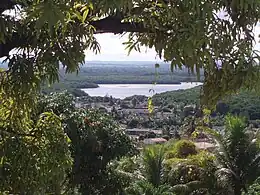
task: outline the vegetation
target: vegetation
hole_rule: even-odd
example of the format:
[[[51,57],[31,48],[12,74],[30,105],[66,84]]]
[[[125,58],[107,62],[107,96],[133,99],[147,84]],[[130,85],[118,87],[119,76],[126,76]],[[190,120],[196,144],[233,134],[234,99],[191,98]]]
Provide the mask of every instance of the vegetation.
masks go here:
[[[222,100],[217,103],[215,109],[216,113],[223,115],[230,113],[234,115],[240,115],[246,117],[251,120],[256,120],[260,118],[260,109],[259,107],[260,103],[260,99],[258,93],[247,91],[242,90],[238,93],[230,96]],[[153,101],[154,105],[159,106],[163,105],[167,107],[172,106],[182,105],[183,107],[189,105],[200,105],[200,95],[201,87],[196,87],[191,89],[174,91],[157,94],[153,96]]]
[[[42,91],[46,93],[57,91],[61,91],[66,90],[74,92],[76,89],[89,88],[94,88],[98,87],[98,84],[149,84],[153,83],[162,84],[178,84],[181,82],[197,81],[196,75],[188,74],[187,70],[177,70],[174,72],[170,72],[170,64],[161,63],[160,67],[156,68],[154,66],[154,62],[131,62],[127,63],[123,62],[88,62],[79,70],[78,74],[72,73],[67,75],[62,69],[59,72],[60,81],[48,86],[47,85],[43,86]]]
[[[186,156],[179,156],[167,160],[167,169],[165,169],[165,153],[163,145],[145,149],[139,155],[135,151],[135,145],[131,140],[108,115],[97,111],[76,109],[73,98],[67,94],[56,94],[46,97],[38,96],[42,85],[54,83],[59,80],[60,67],[64,68],[65,73],[78,72],[85,59],[85,49],[100,52],[100,46],[95,38],[95,33],[120,33],[129,32],[129,41],[125,43],[130,52],[133,49],[140,50],[140,46],[153,47],[160,57],[171,63],[171,69],[184,67],[197,74],[198,79],[203,68],[204,79],[202,103],[212,107],[227,94],[237,92],[242,88],[259,90],[259,54],[254,49],[254,28],[259,20],[260,1],[215,0],[211,1],[121,0],[103,0],[97,1],[85,0],[1,0],[0,5],[0,57],[4,57],[8,67],[7,69],[1,69],[0,81],[0,163],[1,175],[0,190],[1,194],[102,194],[106,193],[117,194],[128,193],[128,186],[137,187],[132,192],[151,194],[227,194],[239,195],[252,189],[257,183],[259,164],[259,148],[257,132],[245,130],[246,125],[240,118],[228,117],[224,134],[212,133],[210,121],[197,117],[201,122],[196,122],[193,116],[187,121],[190,126],[189,135],[195,133],[195,128],[201,124],[220,144],[212,155],[204,155],[200,152]],[[120,158],[134,155],[140,162],[132,173],[119,169]],[[174,113],[179,121],[178,111],[185,105],[177,106]],[[228,15],[225,19],[218,16],[221,9]],[[188,114],[193,113],[194,109],[186,107]],[[250,117],[257,117],[255,113]]]
[[[192,155],[197,154],[196,147],[193,142],[186,140],[181,140],[177,142],[176,142],[173,149],[167,154],[167,157],[170,158],[185,158],[189,156],[190,155]]]
[[[246,194],[248,191],[248,187],[258,178],[260,173],[258,172],[260,164],[260,158],[258,138],[255,136],[259,136],[253,132],[247,131],[246,126],[242,118],[228,116],[226,120],[224,135],[221,136],[215,133],[212,134],[215,139],[215,141],[219,144],[218,149],[216,152],[216,159],[219,166],[217,172],[220,176],[222,181],[225,180],[228,182],[233,191],[235,195],[240,195],[244,191]]]
[[[187,105],[192,104],[199,104],[200,102],[200,93],[201,87],[194,87],[194,88],[186,90],[180,90],[162,93],[160,94],[155,94],[153,97],[153,103],[156,105],[165,105],[166,101],[168,105],[181,104]]]
[[[32,129],[26,134],[18,134],[11,129],[7,122],[2,121],[6,129],[2,129],[1,156],[1,192],[5,192],[10,194],[24,192],[31,194],[52,193],[61,194],[67,191],[70,195],[75,189],[84,194],[97,194],[107,190],[114,194],[119,190],[121,180],[117,178],[111,178],[111,172],[107,167],[111,161],[126,155],[132,155],[136,153],[134,145],[129,138],[108,115],[99,113],[98,111],[76,109],[73,103],[73,96],[68,93],[55,93],[50,96],[44,96],[38,99],[36,112],[32,113],[31,125]]]
[[[163,186],[168,186],[169,193],[174,193],[184,195],[190,195],[209,194],[213,195],[226,194],[232,194],[237,195],[248,192],[253,193],[253,190],[257,190],[257,183],[254,183],[259,176],[258,170],[259,168],[259,154],[260,150],[258,142],[259,135],[247,128],[242,118],[230,116],[226,118],[225,134],[221,134],[205,128],[206,133],[213,138],[214,142],[218,143],[215,149],[212,153],[207,151],[195,151],[192,142],[184,140],[178,141],[172,141],[165,145],[158,145],[145,147],[140,155],[140,160],[135,160],[138,168],[134,169],[142,175],[141,179],[133,181],[138,187],[140,181],[142,181],[142,190],[146,185],[145,189],[157,188]],[[180,156],[177,151],[182,152],[185,148],[193,148],[193,151]]]
[[[119,127],[112,117],[102,112],[94,110],[75,108],[73,96],[67,92],[50,94],[49,96],[44,95],[38,98],[37,107],[31,115],[32,120],[37,126],[30,131],[28,135],[18,135],[6,128],[2,143],[3,153],[1,185],[1,192],[9,193],[17,193],[24,191],[29,193],[84,194],[102,194],[107,193],[113,195],[122,193],[128,195],[142,193],[155,195],[164,194],[198,195],[202,194],[223,195],[227,193],[231,194],[254,193],[257,189],[257,179],[260,175],[257,171],[259,167],[259,136],[257,132],[247,126],[243,119],[237,117],[227,116],[225,120],[225,130],[222,134],[212,130],[205,126],[198,126],[198,130],[202,130],[206,134],[211,137],[216,148],[213,152],[198,149],[191,140],[171,140],[165,144],[148,146],[144,147],[141,152],[137,151],[135,144]],[[23,153],[23,159],[12,152],[14,150]],[[39,162],[40,157],[47,160]],[[59,151],[57,157],[53,151]],[[47,173],[42,175],[43,168]],[[57,119],[57,124],[52,121]],[[47,158],[47,154],[53,156]],[[19,179],[27,175],[23,180]]]

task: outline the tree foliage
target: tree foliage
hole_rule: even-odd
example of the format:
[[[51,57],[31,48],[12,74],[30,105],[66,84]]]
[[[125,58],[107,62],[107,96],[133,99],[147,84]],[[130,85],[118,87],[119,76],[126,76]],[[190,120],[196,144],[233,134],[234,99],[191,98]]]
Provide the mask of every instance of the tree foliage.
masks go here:
[[[133,49],[140,50],[141,45],[155,49],[159,56],[171,62],[172,71],[175,66],[188,67],[190,71],[195,72],[200,76],[200,68],[204,69],[205,82],[203,88],[203,102],[211,106],[224,95],[235,92],[240,88],[257,89],[259,85],[259,55],[254,49],[254,29],[259,19],[260,1],[252,0],[248,1],[228,0],[198,1],[144,0],[102,0],[98,1],[86,0],[1,0],[0,5],[0,57],[5,57],[9,67],[0,73],[0,121],[1,169],[3,173],[1,179],[1,191],[14,194],[26,191],[30,194],[60,193],[65,179],[65,174],[69,167],[71,160],[69,153],[69,141],[65,133],[69,136],[71,141],[70,145],[74,162],[71,175],[72,183],[78,185],[82,193],[102,193],[112,187],[104,184],[104,180],[110,179],[107,166],[111,161],[128,153],[131,143],[128,137],[121,132],[109,118],[93,111],[68,112],[64,115],[58,111],[63,109],[58,101],[51,108],[41,107],[50,111],[41,113],[37,107],[37,94],[43,82],[53,83],[59,80],[59,69],[62,65],[67,73],[77,72],[80,66],[84,62],[86,49],[99,52],[100,46],[94,36],[95,33],[104,33],[108,32],[117,33],[130,32],[129,41],[125,43],[130,52]],[[223,141],[227,154],[225,161],[231,164],[221,164],[230,176],[236,194],[241,194],[241,189],[247,189],[247,185],[252,183],[256,176],[259,164],[258,151],[245,132],[242,123],[236,119],[232,119],[227,127],[230,131]],[[151,162],[159,168],[155,173],[159,176],[161,168],[162,155],[161,150]],[[160,181],[151,176],[151,180],[158,189]],[[224,18],[219,17],[219,12],[224,12],[228,16]],[[245,146],[249,146],[249,152],[245,154]],[[13,14],[8,14],[8,10],[13,10]],[[64,118],[59,119],[57,115]]]
[[[65,130],[70,138],[72,143],[72,156],[74,160],[71,176],[71,183],[80,188],[81,193],[86,194],[101,194],[110,192],[112,194],[117,193],[113,190],[117,189],[116,183],[109,182],[111,174],[108,168],[109,163],[126,155],[131,155],[135,154],[135,147],[131,140],[118,126],[112,119],[110,116],[93,110],[82,110],[72,114],[70,118],[67,121],[67,126]]]
[[[37,121],[30,121],[30,126],[27,130],[23,129],[23,133],[19,133],[18,126],[12,126],[6,121],[1,121],[1,139],[0,146],[1,150],[0,163],[1,174],[0,181],[0,192],[5,192],[11,194],[18,194],[25,191],[28,194],[37,194],[56,193],[60,194],[64,189],[64,184],[66,180],[66,175],[68,171],[70,171],[72,160],[70,155],[68,139],[63,130],[60,119],[54,113],[46,112],[38,116]]]

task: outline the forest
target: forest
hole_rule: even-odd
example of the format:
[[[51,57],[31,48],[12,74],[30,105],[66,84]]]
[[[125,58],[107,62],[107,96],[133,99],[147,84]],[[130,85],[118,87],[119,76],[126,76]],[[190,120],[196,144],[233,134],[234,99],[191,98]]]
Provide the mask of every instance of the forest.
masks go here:
[[[61,195],[255,195],[260,193],[260,167],[259,106],[260,57],[257,43],[259,34],[260,2],[256,0],[245,1],[231,0],[192,1],[188,0],[98,0],[0,0],[0,57],[6,65],[0,72],[0,194],[7,195],[15,194],[34,195],[50,194]],[[100,53],[102,47],[95,35],[109,33],[127,36],[127,41],[123,44],[130,54],[133,50],[140,52],[146,48],[153,49],[159,58],[169,65],[166,73],[159,64],[153,64],[148,72],[145,67],[123,69],[101,66],[102,70],[89,66],[83,67],[87,59],[86,52]],[[108,97],[90,97],[85,94],[79,98],[78,88],[87,86],[96,87],[96,83],[107,82],[159,82],[164,78],[171,82],[187,81],[187,75],[195,75],[196,80],[203,80],[202,87],[186,91],[170,92],[152,97],[132,97],[125,100],[118,100]],[[128,121],[136,110],[143,111],[135,115],[136,118],[143,117],[141,126],[160,126],[164,137],[157,137],[157,132],[151,131],[136,138],[127,134],[126,130],[140,123]],[[43,94],[44,88],[59,81],[64,86],[77,90],[77,94],[66,91]],[[104,107],[97,109],[88,107],[94,99],[116,108],[109,110]],[[172,72],[176,74],[176,80],[171,81]],[[114,72],[123,76],[114,78]],[[153,144],[146,140],[151,139],[157,141]],[[126,76],[123,72],[131,72],[131,76]],[[138,105],[143,109],[135,109]]]

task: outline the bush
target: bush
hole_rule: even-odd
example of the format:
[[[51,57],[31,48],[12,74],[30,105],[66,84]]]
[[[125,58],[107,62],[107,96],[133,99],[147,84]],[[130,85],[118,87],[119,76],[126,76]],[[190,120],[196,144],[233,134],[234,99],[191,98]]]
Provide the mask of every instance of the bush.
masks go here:
[[[260,194],[260,178],[259,178],[248,188],[248,192],[247,193],[243,193],[243,195],[256,195]]]
[[[167,182],[171,185],[181,184],[186,187],[189,192],[194,192],[194,188],[189,188],[188,183],[196,181],[200,181],[202,185],[196,187],[196,192],[199,192],[193,194],[217,194],[222,191],[216,186],[217,180],[214,174],[216,170],[214,163],[214,159],[215,159],[214,155],[206,151],[202,151],[194,155],[189,155],[186,159],[178,158],[172,158],[165,161],[165,173],[167,176]],[[176,194],[182,194],[180,190],[182,189],[175,188]],[[219,194],[225,194],[224,192]],[[191,193],[186,193],[189,194]]]
[[[189,156],[189,155],[193,155],[197,154],[197,152],[195,144],[193,142],[186,140],[178,140],[174,145],[173,149],[167,153],[167,158],[185,158]]]

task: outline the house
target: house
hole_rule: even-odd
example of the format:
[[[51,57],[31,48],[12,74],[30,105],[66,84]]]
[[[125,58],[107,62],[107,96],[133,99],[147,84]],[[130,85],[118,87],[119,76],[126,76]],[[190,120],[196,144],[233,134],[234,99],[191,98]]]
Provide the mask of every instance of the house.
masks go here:
[[[208,142],[194,142],[195,145],[198,150],[203,150],[212,151],[217,147],[213,144]]]
[[[142,109],[123,109],[123,113],[126,114],[131,114],[129,113],[133,114],[144,115],[148,115],[149,113],[148,109],[144,108],[140,108]]]
[[[163,138],[146,138],[148,139],[144,139],[143,142],[145,145],[158,144],[162,144],[166,142],[167,142],[167,140]]]
[[[125,132],[129,135],[141,135],[145,134],[149,132],[153,132],[157,135],[162,135],[162,130],[158,130],[144,129],[134,128],[132,129],[125,129]]]

